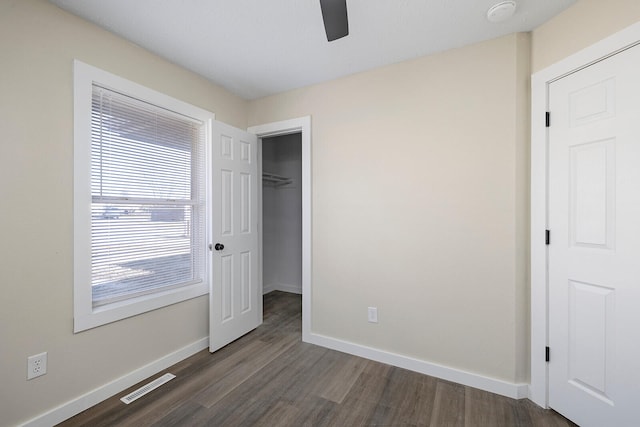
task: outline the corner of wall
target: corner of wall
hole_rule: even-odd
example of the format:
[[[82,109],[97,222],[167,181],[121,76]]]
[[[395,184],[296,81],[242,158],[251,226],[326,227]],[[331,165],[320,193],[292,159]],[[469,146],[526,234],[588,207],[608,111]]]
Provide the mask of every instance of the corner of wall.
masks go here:
[[[515,208],[516,216],[515,229],[515,271],[516,275],[515,280],[515,317],[516,323],[515,334],[515,382],[528,382],[530,367],[529,357],[530,351],[530,303],[528,298],[530,285],[529,281],[530,205],[530,125],[531,81],[531,61],[532,33],[519,33],[516,37],[516,97],[515,104],[516,108],[515,141],[515,183],[516,187]]]

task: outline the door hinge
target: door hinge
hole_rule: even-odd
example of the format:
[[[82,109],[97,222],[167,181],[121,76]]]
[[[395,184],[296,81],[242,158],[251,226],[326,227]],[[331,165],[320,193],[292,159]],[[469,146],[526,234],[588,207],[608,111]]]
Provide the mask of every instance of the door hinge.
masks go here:
[[[545,362],[549,362],[550,360],[550,349],[547,345],[547,347],[545,347]]]
[[[545,127],[549,128],[550,126],[550,112],[545,112]]]
[[[545,243],[546,245],[550,245],[550,230],[546,229],[548,230],[545,230]]]

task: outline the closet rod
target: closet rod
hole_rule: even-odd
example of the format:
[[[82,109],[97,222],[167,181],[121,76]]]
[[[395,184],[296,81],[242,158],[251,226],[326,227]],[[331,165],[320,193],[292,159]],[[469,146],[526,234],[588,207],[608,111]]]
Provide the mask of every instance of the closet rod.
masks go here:
[[[279,175],[267,172],[263,172],[262,177],[263,183],[269,184],[275,186],[281,186],[293,183],[293,179]]]

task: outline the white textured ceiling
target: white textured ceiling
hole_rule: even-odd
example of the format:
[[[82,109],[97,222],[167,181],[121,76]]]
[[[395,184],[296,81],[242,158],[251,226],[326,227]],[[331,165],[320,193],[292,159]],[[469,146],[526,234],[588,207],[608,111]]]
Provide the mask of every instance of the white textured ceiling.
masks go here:
[[[515,32],[530,31],[573,4],[577,0],[517,0],[517,11],[510,21],[494,24],[487,21],[486,12],[497,0],[347,0],[350,35],[331,43],[327,42],[322,21],[319,0],[49,0],[55,4],[221,85],[245,99],[253,99],[363,71],[385,65],[482,41]]]

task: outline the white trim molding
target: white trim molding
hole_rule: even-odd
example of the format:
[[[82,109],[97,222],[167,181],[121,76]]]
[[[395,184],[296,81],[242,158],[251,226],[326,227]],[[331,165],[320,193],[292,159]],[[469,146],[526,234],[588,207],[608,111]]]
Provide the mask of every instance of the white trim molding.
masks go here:
[[[302,341],[309,342],[311,327],[311,288],[312,266],[312,212],[311,191],[312,187],[311,154],[311,116],[303,117],[249,127],[248,132],[256,134],[260,138],[271,137],[301,132],[301,145],[302,181],[301,185],[302,195]]]
[[[58,424],[99,403],[156,374],[185,359],[200,351],[208,348],[209,342],[208,337],[204,337],[174,352],[169,354],[127,374],[63,404],[23,424],[24,427],[46,427]]]
[[[605,59],[640,43],[640,22],[631,26],[584,49],[532,75],[531,142],[531,379],[529,399],[541,407],[548,407],[548,369],[545,360],[545,348],[548,344],[548,282],[547,277],[548,259],[547,248],[543,238],[547,225],[548,160],[548,135],[543,118],[548,110],[549,85],[559,79]],[[553,121],[553,111],[550,119]]]
[[[74,334],[82,331],[207,294],[209,290],[208,282],[209,268],[205,269],[204,277],[196,283],[176,288],[136,297],[94,308],[91,287],[91,190],[90,186],[91,144],[91,115],[92,87],[95,82],[152,104],[203,122],[206,134],[205,155],[208,159],[211,133],[210,126],[216,115],[212,113],[108,72],[76,60],[73,64],[74,78],[74,246]]]
[[[309,337],[309,342],[321,346],[371,360],[457,383],[515,399],[520,399],[528,397],[528,384],[517,384],[472,373],[428,362],[410,357],[373,348],[313,333]]]

